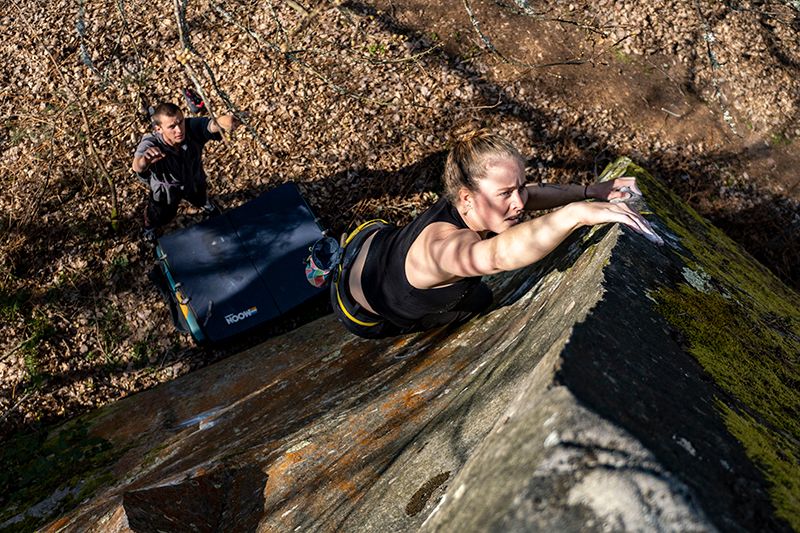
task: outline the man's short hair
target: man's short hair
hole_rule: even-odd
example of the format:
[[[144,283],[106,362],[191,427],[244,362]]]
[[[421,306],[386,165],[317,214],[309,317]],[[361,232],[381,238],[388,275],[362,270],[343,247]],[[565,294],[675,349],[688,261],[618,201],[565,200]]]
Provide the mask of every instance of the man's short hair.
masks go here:
[[[152,120],[155,125],[160,125],[161,119],[160,117],[175,117],[182,113],[181,109],[176,105],[170,102],[160,102],[155,108],[152,116]]]

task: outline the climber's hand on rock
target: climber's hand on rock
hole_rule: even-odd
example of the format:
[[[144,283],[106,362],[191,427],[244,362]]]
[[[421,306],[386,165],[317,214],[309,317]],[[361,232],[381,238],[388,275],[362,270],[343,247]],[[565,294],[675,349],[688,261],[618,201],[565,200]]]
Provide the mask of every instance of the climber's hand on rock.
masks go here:
[[[643,196],[636,183],[636,178],[632,177],[625,177],[612,180],[590,184],[587,190],[587,197],[595,199],[609,201],[624,201],[639,196]]]
[[[579,215],[583,225],[593,225],[605,223],[620,223],[628,227],[634,231],[644,236],[652,242],[663,245],[663,241],[655,232],[647,220],[633,209],[624,203],[604,202],[585,202],[577,205],[581,211]]]

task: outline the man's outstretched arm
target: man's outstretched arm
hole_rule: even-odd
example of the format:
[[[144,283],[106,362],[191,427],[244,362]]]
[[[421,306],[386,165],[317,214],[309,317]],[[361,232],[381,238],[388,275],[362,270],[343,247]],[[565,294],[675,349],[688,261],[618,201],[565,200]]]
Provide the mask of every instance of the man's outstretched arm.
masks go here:
[[[148,147],[139,155],[134,156],[132,164],[132,171],[139,173],[144,172],[151,164],[164,158],[165,154],[156,146],[153,145]]]
[[[242,123],[234,115],[229,114],[220,116],[208,122],[208,131],[212,133],[218,133],[222,130],[229,132],[233,131]]]

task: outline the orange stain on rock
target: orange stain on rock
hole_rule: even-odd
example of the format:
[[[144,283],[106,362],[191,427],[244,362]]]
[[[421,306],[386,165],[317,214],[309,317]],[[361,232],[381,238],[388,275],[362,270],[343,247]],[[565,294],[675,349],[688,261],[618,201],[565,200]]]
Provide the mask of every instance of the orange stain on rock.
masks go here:
[[[358,494],[360,490],[358,486],[350,479],[346,479],[344,480],[340,480],[335,486],[336,490],[340,491],[347,497],[352,497]]]
[[[406,391],[403,396],[402,403],[405,408],[410,410],[415,409],[423,403],[424,403],[425,399],[421,393],[421,391]]]
[[[295,465],[303,461],[304,457],[315,448],[309,443],[308,445],[299,450],[286,453],[272,464],[268,470],[267,473],[270,479],[276,480],[285,477],[290,474],[287,472]]]

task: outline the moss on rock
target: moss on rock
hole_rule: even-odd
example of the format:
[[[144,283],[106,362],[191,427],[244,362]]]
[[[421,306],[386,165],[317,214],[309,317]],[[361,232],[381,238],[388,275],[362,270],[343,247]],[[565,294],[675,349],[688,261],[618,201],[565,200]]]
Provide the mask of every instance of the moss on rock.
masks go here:
[[[108,469],[124,450],[115,449],[109,441],[89,434],[89,423],[81,419],[49,433],[32,433],[21,435],[9,440],[0,449],[0,463],[3,467],[0,471],[0,531],[30,531],[74,506],[111,481]]]
[[[683,270],[684,281],[675,287],[663,286],[649,295],[656,300],[659,313],[683,336],[690,352],[727,395],[718,398],[718,407],[728,429],[743,445],[747,453],[771,484],[770,495],[778,516],[786,520],[796,530],[800,530],[800,384],[800,312],[797,295],[720,231],[705,220],[645,171],[625,157],[607,167],[604,173],[609,180],[623,175],[638,177],[637,182],[660,219],[655,223],[660,233],[667,233],[667,241],[688,267]]]

